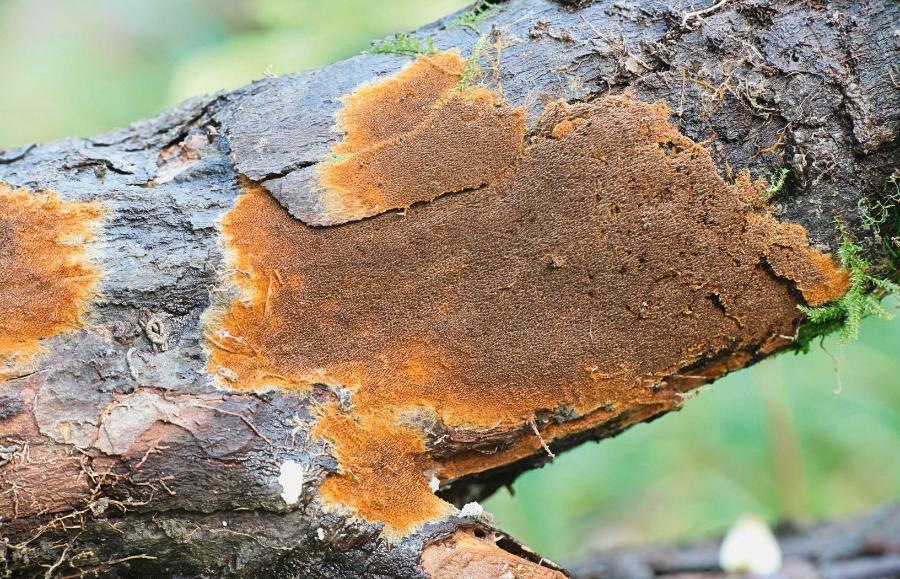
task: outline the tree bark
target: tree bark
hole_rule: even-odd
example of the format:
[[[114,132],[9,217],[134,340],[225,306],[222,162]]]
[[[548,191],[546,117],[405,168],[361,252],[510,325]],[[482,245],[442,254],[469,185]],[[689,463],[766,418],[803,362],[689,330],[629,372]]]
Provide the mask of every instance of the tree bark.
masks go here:
[[[449,508],[482,497],[584,440],[605,438],[679,407],[691,389],[792,345],[803,318],[795,306],[823,304],[840,297],[850,282],[831,257],[841,242],[836,219],[882,275],[893,274],[890,232],[861,217],[859,208],[891,205],[884,183],[900,163],[896,142],[900,116],[897,5],[889,2],[802,2],[747,0],[710,4],[708,9],[672,2],[511,0],[467,18],[452,15],[413,34],[433,55],[383,54],[393,43],[325,68],[259,81],[232,93],[202,97],[116,133],[0,152],[0,281],[0,430],[0,569],[8,576],[295,576],[299,577],[560,576],[557,567],[493,528],[478,510]],[[747,177],[766,178],[788,168],[785,186],[767,195]]]

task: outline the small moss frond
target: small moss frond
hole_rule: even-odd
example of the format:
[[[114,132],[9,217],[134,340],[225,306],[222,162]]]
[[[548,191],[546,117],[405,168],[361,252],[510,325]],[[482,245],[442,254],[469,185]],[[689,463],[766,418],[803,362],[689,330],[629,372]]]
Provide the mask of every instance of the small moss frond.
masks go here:
[[[891,294],[900,296],[900,285],[890,280],[876,277],[868,273],[871,264],[861,256],[861,248],[850,240],[845,227],[839,223],[841,242],[838,251],[838,256],[842,266],[849,272],[850,287],[843,297],[832,303],[819,307],[797,306],[808,317],[800,328],[792,347],[797,352],[808,352],[811,342],[818,337],[823,337],[836,331],[840,332],[840,343],[845,343],[858,337],[861,321],[866,317],[872,315],[881,318],[889,319],[893,315],[880,305],[881,299]]]
[[[870,293],[867,297],[868,302],[867,306],[869,312],[881,319],[892,319],[893,314],[884,308],[881,304],[881,299],[874,293]]]
[[[453,90],[459,91],[468,87],[480,76],[482,72],[479,64],[479,60],[486,44],[487,36],[482,35],[472,48],[472,52],[467,62],[460,79]]]
[[[818,308],[813,308],[801,305],[797,307],[807,316],[809,323],[818,324],[823,324],[842,320],[845,316],[845,311],[838,303],[834,303]]]
[[[764,193],[763,196],[764,201],[768,202],[778,194],[782,189],[785,183],[785,181],[790,172],[790,170],[786,168],[781,168],[774,174],[770,180],[770,184]]]
[[[480,2],[471,10],[451,20],[446,26],[448,29],[458,27],[468,28],[476,33],[480,33],[479,28],[481,24],[492,9],[496,8],[499,2],[493,2],[485,0]]]
[[[405,34],[400,34],[393,38],[384,40],[372,47],[369,52],[375,54],[395,54],[411,56],[418,55],[432,55],[436,53],[432,38],[428,38],[423,45],[419,38]]]
[[[888,256],[888,262],[893,270],[900,270],[900,169],[895,169],[892,174],[885,181],[882,195],[876,200],[865,198],[860,199],[858,206],[858,214],[864,223],[877,229],[882,239],[884,248]]]
[[[874,286],[882,290],[886,294],[900,295],[900,284],[888,279],[882,278],[876,278],[872,277],[870,280]]]

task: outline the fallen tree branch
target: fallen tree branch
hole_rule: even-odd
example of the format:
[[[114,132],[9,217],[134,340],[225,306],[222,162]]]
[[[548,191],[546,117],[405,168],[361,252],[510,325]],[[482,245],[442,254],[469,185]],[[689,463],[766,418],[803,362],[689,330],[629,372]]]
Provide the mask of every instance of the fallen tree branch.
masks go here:
[[[778,576],[785,579],[816,577],[831,579],[872,579],[897,576],[900,572],[900,507],[888,506],[866,514],[844,520],[805,526],[786,524],[779,529],[778,538],[784,558],[784,566]],[[719,565],[719,541],[708,541],[690,544],[639,547],[590,556],[569,566],[573,578],[581,579],[631,579],[690,576],[697,579],[724,577]]]
[[[397,42],[325,68],[257,82],[232,93],[200,98],[119,132],[0,152],[0,281],[0,567],[7,575],[214,576],[441,577],[459,575],[559,577],[556,567],[491,527],[476,507],[458,510],[585,439],[601,439],[680,407],[688,391],[785,348],[802,348],[812,337],[877,308],[869,293],[897,270],[893,213],[863,216],[858,208],[896,207],[885,184],[900,163],[896,144],[900,105],[887,70],[896,65],[895,5],[845,2],[823,8],[790,2],[722,2],[684,29],[683,10],[663,1],[635,3],[517,0],[445,18]],[[824,325],[811,327],[798,307],[818,307]]]

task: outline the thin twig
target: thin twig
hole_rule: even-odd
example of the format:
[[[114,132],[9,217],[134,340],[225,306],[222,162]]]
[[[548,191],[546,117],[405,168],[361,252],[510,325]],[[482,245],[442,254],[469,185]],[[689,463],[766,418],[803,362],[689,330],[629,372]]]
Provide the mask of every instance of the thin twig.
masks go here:
[[[555,459],[555,454],[551,450],[543,438],[538,429],[536,423],[534,419],[530,419],[529,422],[530,425],[535,434],[538,438],[542,447],[550,457],[551,459]]]
[[[839,366],[839,358],[833,354],[826,348],[823,340],[820,344],[821,349],[831,358],[837,385],[833,390],[833,394],[838,395],[842,393],[843,387],[843,383]]]
[[[681,26],[686,27],[689,20],[693,18],[698,17],[711,12],[717,9],[726,4],[730,0],[721,0],[715,4],[704,9],[694,11],[685,13],[682,16]]]

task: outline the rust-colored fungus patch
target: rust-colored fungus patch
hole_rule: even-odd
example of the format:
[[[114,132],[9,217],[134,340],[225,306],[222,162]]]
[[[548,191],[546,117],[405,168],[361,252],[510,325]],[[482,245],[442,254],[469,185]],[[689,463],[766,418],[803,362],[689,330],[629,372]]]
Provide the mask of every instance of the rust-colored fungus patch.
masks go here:
[[[399,531],[412,528],[423,521],[439,519],[451,513],[450,505],[436,496],[429,487],[429,478],[424,474],[435,467],[428,454],[421,428],[411,423],[416,416],[404,418],[397,408],[369,409],[357,417],[342,412],[335,406],[327,406],[316,425],[315,434],[328,437],[338,432],[340,440],[333,453],[341,465],[346,465],[347,476],[328,477],[322,485],[321,493],[350,508],[351,513],[393,513],[391,525]],[[415,477],[398,479],[398,473],[420,473]]]
[[[464,531],[459,531],[448,538],[437,543],[426,546],[421,555],[421,566],[427,576],[436,579],[445,578],[494,579],[502,577],[513,577],[517,579],[564,579],[565,575],[560,572],[528,561],[503,550],[488,537],[480,538]]]
[[[546,109],[535,136],[516,165],[480,189],[411,206],[406,213],[388,212],[338,227],[310,227],[293,218],[260,186],[250,183],[224,222],[224,235],[243,295],[221,312],[210,330],[210,370],[236,389],[277,386],[304,389],[315,383],[350,389],[351,404],[322,406],[315,433],[333,442],[341,470],[321,487],[324,501],[370,521],[383,521],[386,535],[398,536],[448,511],[427,486],[434,473],[442,483],[541,451],[541,445],[593,427],[612,432],[680,405],[681,394],[788,342],[801,316],[796,307],[803,298],[811,304],[840,296],[847,281],[831,260],[810,250],[802,228],[778,223],[755,204],[762,191],[743,174],[733,186],[722,181],[707,151],[668,124],[669,109],[621,96],[576,105],[554,104]],[[497,129],[490,117],[475,115],[466,135],[482,127],[486,140],[463,144],[490,157]],[[411,174],[425,174],[448,162],[451,152],[407,157]],[[434,109],[435,125],[456,123],[453,108]],[[456,160],[445,174],[470,172],[469,161]],[[385,145],[379,154],[387,161],[393,148]]]
[[[429,57],[420,57],[396,76],[383,82],[363,87],[344,99],[346,106],[338,116],[339,123],[346,132],[344,140],[333,148],[338,160],[324,164],[320,172],[319,211],[306,220],[312,225],[331,225],[361,219],[392,209],[404,209],[417,202],[430,201],[443,194],[482,187],[514,168],[523,151],[525,111],[508,106],[483,87],[455,89],[466,63],[453,51]]]
[[[354,153],[413,129],[431,114],[432,108],[443,94],[458,83],[467,63],[456,51],[447,51],[430,57],[422,56],[393,76],[383,81],[364,86],[342,99],[345,105],[337,115],[338,124],[346,133],[343,140],[333,149],[336,154]]]
[[[38,351],[41,340],[64,331],[77,328],[86,303],[97,284],[99,273],[85,258],[85,243],[93,237],[94,230],[103,211],[97,204],[62,200],[53,192],[34,193],[21,189],[13,189],[0,181],[0,379],[7,377],[27,362]]]
[[[806,302],[812,306],[817,306],[840,298],[849,287],[849,271],[841,270],[835,274],[834,265],[830,257],[820,253],[807,251],[807,234],[802,226],[792,223],[777,223],[771,243],[765,255],[765,260],[777,275],[794,280],[797,289],[801,291]],[[760,222],[759,226],[764,227],[771,226],[771,220],[752,215],[753,220]]]

